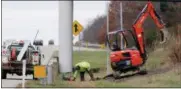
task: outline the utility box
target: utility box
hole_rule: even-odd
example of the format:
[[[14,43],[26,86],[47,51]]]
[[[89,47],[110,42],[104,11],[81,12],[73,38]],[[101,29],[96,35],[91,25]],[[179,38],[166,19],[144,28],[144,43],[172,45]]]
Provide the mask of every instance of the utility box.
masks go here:
[[[37,78],[46,78],[47,75],[46,70],[46,66],[42,65],[38,66],[34,66],[34,77]]]

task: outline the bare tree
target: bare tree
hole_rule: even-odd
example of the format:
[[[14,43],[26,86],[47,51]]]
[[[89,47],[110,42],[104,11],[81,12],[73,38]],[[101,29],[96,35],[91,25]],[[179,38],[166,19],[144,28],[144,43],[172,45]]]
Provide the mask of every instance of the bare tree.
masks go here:
[[[132,29],[133,22],[134,22],[137,17],[137,16],[141,11],[145,5],[146,5],[147,1],[122,1],[123,8],[123,28],[126,29],[130,29],[128,30]],[[120,27],[120,3],[121,1],[111,1],[109,11],[109,31],[111,31],[115,30],[115,29]],[[153,21],[149,16],[145,21],[145,23],[143,25],[144,30],[145,34],[145,41],[148,45],[152,43],[154,40],[155,39],[157,38],[157,34],[160,33],[155,29],[158,29]],[[106,27],[106,21],[105,21],[99,33],[99,43],[104,43],[105,41],[106,29],[107,25]],[[160,12],[159,7],[159,2],[153,2],[153,4],[157,12]]]
[[[99,40],[97,40],[98,36],[98,32],[100,29],[102,25],[106,18],[105,16],[98,16],[94,19],[93,20],[87,27],[86,27],[84,32],[83,33],[84,35],[83,40],[86,41],[94,43],[95,43]]]
[[[176,2],[168,2],[168,8],[165,12],[161,12],[160,9],[160,2],[152,2],[154,6],[154,7],[161,17],[168,27],[170,26],[175,27],[175,29],[169,32],[178,32],[178,29],[181,29],[179,25],[181,21],[181,4],[180,2],[174,3]],[[94,42],[103,43],[105,42],[106,29],[107,27],[106,20],[106,16],[97,16],[87,27],[84,32],[84,41]],[[137,16],[141,11],[145,5],[146,5],[147,1],[122,1],[123,8],[123,28],[126,29],[132,29],[132,25]],[[109,13],[109,31],[112,31],[118,29],[116,28],[120,28],[120,3],[121,1],[116,1],[112,0],[110,4]],[[151,43],[158,38],[159,34],[159,31],[155,29],[158,29],[153,21],[149,16],[145,21],[143,25],[145,36],[145,41],[147,45],[153,44]]]

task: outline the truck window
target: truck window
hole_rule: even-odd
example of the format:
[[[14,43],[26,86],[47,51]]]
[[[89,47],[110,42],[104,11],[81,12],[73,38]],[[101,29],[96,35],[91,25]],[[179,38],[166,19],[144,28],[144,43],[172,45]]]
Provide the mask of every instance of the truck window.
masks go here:
[[[14,47],[17,51],[22,51],[20,50],[24,47],[21,45],[10,45],[10,47],[8,47],[11,51]]]

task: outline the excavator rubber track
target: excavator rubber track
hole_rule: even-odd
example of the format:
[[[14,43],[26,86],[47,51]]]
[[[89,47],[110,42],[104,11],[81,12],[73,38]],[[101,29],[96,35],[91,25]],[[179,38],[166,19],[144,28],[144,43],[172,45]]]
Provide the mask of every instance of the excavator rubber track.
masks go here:
[[[101,78],[106,80],[113,79],[115,80],[120,79],[127,78],[138,75],[146,75],[147,73],[147,71],[145,70],[143,70],[129,74],[124,73],[126,74],[121,76],[121,73],[120,76],[116,76],[116,78],[112,72],[111,74],[104,76],[106,77]]]

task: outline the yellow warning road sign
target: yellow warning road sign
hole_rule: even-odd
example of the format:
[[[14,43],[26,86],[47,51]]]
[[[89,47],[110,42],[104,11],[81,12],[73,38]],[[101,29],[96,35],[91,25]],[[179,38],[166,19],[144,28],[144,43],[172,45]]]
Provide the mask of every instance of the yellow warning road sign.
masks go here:
[[[76,19],[73,23],[73,33],[76,37],[79,33],[80,35],[80,33],[83,29],[83,27]]]
[[[34,77],[37,78],[45,78],[46,76],[46,66],[40,65],[42,66],[34,66]]]

